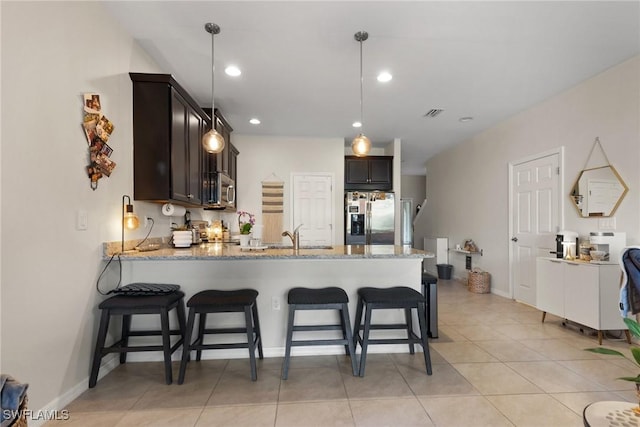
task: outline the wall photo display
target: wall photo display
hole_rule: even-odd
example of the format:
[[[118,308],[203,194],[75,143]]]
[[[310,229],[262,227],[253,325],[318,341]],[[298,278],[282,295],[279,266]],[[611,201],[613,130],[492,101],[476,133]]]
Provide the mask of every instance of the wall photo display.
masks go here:
[[[107,143],[116,126],[102,113],[100,95],[95,93],[85,93],[83,96],[83,111],[84,113],[82,126],[89,148],[89,159],[90,163],[86,168],[87,175],[90,178],[92,190],[97,190],[98,182],[103,176],[110,176],[116,165],[110,158],[114,150]]]

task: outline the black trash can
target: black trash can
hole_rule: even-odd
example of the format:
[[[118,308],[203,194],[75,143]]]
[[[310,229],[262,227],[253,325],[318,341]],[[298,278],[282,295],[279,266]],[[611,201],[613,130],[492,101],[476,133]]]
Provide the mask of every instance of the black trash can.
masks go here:
[[[438,277],[440,279],[447,280],[451,279],[451,275],[453,266],[449,264],[437,264],[436,267],[437,267]]]

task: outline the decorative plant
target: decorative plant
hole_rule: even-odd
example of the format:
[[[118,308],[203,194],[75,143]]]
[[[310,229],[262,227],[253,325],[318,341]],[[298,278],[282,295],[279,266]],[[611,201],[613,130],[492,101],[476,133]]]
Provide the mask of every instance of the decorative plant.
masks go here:
[[[640,338],[640,325],[636,320],[625,317],[623,320],[631,333],[635,338]],[[629,360],[631,360],[622,353],[618,351],[602,347],[598,347],[596,348],[591,348],[585,349],[586,351],[601,354],[621,356]],[[636,384],[636,388],[639,401],[640,399],[640,373],[636,376],[620,377],[618,379],[632,382]],[[632,346],[630,350],[636,364],[640,367],[640,347]],[[635,413],[640,414],[640,405],[632,409]]]
[[[238,222],[239,226],[240,234],[250,234],[253,226],[255,223],[255,219],[254,215],[248,212],[244,211],[238,211]],[[245,220],[246,217],[248,217],[248,221]]]

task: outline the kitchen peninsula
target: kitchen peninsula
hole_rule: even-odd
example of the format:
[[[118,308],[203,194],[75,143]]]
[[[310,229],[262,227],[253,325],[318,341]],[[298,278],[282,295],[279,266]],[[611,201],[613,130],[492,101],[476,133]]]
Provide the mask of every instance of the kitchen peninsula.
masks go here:
[[[239,246],[216,243],[207,243],[181,249],[163,246],[157,250],[145,252],[131,251],[120,255],[122,266],[122,283],[145,282],[179,284],[186,295],[185,301],[197,292],[207,289],[230,290],[244,288],[252,288],[259,291],[258,304],[265,357],[283,356],[284,351],[287,311],[287,291],[295,286],[316,287],[338,286],[347,291],[352,322],[355,315],[358,288],[365,286],[385,287],[394,286],[407,286],[421,290],[422,260],[434,255],[420,250],[391,245],[338,245],[330,247],[312,247],[295,250],[290,247],[270,247],[263,250],[248,250]],[[299,313],[301,320],[308,322],[337,321],[335,311]],[[294,354],[333,354],[345,351],[341,346],[328,347],[295,347]],[[203,357],[246,357],[246,351],[238,350],[205,352]],[[384,310],[377,318],[382,321],[400,319],[404,316],[401,310]],[[407,352],[407,346],[374,346],[373,351],[396,352]],[[120,242],[104,245],[104,260],[111,259],[112,250],[118,251]],[[147,360],[151,357],[160,359],[160,355],[149,353],[133,354],[131,360]],[[153,319],[143,319],[132,327],[148,327]],[[231,316],[226,315],[223,320],[226,324]],[[212,315],[211,322],[217,321]]]

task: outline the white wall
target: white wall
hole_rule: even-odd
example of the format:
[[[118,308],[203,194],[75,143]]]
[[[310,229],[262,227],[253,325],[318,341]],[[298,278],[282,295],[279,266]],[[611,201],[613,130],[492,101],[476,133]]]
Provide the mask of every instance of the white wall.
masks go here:
[[[631,189],[615,214],[618,231],[626,231],[629,245],[640,243],[640,171],[638,167],[640,156],[640,57],[635,57],[484,132],[457,146],[430,159],[427,163],[427,207],[429,215],[422,216],[421,232],[428,235],[449,237],[450,246],[471,237],[484,251],[484,257],[474,256],[474,264],[491,273],[493,291],[505,295],[509,295],[509,253],[508,164],[526,157],[564,146],[564,166],[561,171],[565,184],[562,201],[564,205],[564,229],[576,231],[583,237],[598,229],[598,218],[579,218],[569,199],[570,188],[586,161],[595,139],[598,136],[609,159]],[[449,260],[454,266],[454,275],[464,275],[464,256],[451,254]]]
[[[238,177],[237,188],[238,210],[250,212],[256,216],[256,225],[262,224],[262,207],[261,182],[266,179],[271,180],[272,174],[284,181],[284,203],[283,226],[285,230],[291,230],[293,226],[291,216],[291,173],[329,173],[334,175],[334,210],[335,214],[334,235],[334,244],[342,244],[344,240],[343,196],[344,190],[344,138],[275,137],[232,134],[231,139],[234,146],[239,150],[238,163]],[[214,211],[203,211],[199,214],[206,220],[219,217],[229,223],[233,233],[238,231],[237,218],[234,214],[219,214]]]
[[[58,404],[60,395],[86,388],[92,349],[97,323],[97,305],[102,299],[95,290],[95,283],[101,267],[101,242],[120,240],[120,212],[122,194],[132,194],[132,91],[128,71],[160,72],[147,55],[112,21],[97,2],[2,2],[2,148],[1,269],[2,299],[1,304],[2,370],[29,384],[29,408],[36,409]],[[112,157],[117,165],[111,177],[100,180],[97,191],[91,191],[85,171],[88,160],[88,147],[81,129],[83,92],[100,93],[104,112],[116,127],[109,143],[114,150]],[[89,222],[88,231],[75,230],[77,210],[87,210]],[[159,206],[135,202],[138,214],[159,215]],[[137,230],[130,238],[143,234],[145,230]]]
[[[0,227],[0,373],[4,373],[2,362],[2,261],[2,227]],[[2,175],[0,172],[0,225],[2,222]],[[0,166],[2,163],[2,132],[0,132]],[[2,104],[0,101],[0,131],[2,128]],[[0,83],[2,79],[2,58],[0,54]],[[0,5],[0,26],[2,21],[2,8]],[[0,99],[4,99],[2,97],[2,84],[0,84]],[[2,35],[0,32],[0,47],[2,44]]]

